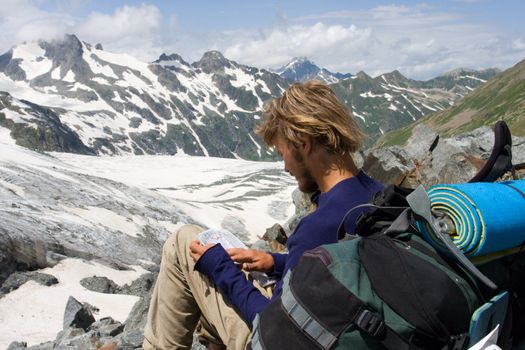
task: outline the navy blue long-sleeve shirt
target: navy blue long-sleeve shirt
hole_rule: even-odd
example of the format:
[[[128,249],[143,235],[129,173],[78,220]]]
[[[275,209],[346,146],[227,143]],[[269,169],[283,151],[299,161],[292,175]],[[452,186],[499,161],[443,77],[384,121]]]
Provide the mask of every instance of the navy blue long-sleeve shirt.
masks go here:
[[[318,205],[316,210],[303,218],[287,241],[288,254],[272,254],[274,261],[274,268],[271,275],[278,278],[278,280],[272,299],[280,295],[282,287],[282,278],[287,271],[293,269],[304,252],[325,244],[337,243],[337,231],[342,219],[348,210],[358,205],[366,203],[377,192],[384,188],[381,184],[367,176],[364,172],[360,171],[356,176],[341,181],[327,192],[314,195],[311,200]],[[251,282],[247,280],[244,273],[240,271],[219,243],[205,252],[197,262],[195,269],[211,278],[223,294],[237,309],[250,327],[256,315],[264,309],[270,302]],[[363,212],[366,208],[359,208],[352,212],[345,221],[345,231],[353,234],[355,227],[355,221],[358,215]]]

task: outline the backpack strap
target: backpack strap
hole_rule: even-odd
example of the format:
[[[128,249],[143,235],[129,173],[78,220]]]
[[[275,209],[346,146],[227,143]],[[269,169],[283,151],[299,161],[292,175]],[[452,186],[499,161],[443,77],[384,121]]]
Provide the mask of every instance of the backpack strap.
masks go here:
[[[503,175],[504,173],[513,169],[512,160],[512,140],[510,131],[507,125],[504,121],[499,121],[495,124],[494,131],[495,139],[493,148],[490,157],[482,168],[469,182],[493,182]]]

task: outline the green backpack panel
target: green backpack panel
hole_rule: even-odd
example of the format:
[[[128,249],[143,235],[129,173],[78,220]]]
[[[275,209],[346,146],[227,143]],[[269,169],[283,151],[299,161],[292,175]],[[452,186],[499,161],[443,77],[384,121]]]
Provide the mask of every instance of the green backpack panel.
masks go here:
[[[354,350],[369,349],[460,349],[465,347],[471,314],[482,303],[481,299],[464,278],[459,268],[439,256],[432,247],[415,234],[406,233],[393,237],[383,234],[369,236],[320,247],[304,254],[296,268],[285,276],[282,295],[273,301],[255,320],[251,349],[350,349]]]

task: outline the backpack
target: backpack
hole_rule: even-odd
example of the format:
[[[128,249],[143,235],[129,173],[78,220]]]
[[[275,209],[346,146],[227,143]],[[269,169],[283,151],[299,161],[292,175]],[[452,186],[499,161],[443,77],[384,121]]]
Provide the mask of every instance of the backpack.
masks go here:
[[[421,200],[421,192],[390,186],[373,198],[370,205],[375,209],[359,218],[356,224],[357,238],[319,247],[304,254],[295,268],[284,277],[282,294],[255,318],[250,348],[254,350],[263,349],[388,349],[393,350],[416,349],[462,350],[473,344],[471,320],[493,302],[503,306],[500,312],[485,314],[485,328],[476,335],[481,338],[497,323],[504,326],[502,343],[509,347],[518,327],[512,328],[512,320],[523,322],[523,281],[525,253],[504,256],[476,267],[447,237],[442,238],[439,245],[421,232],[433,225],[430,215],[430,201],[426,210],[419,210],[428,204]],[[500,122],[495,127],[496,141],[492,154],[485,166],[475,177],[476,181],[492,181],[511,168],[510,134],[505,124]],[[510,312],[505,312],[510,293]],[[339,230],[343,228],[344,217]]]
[[[416,232],[391,233],[383,234],[387,217],[396,214],[377,210],[374,225],[370,225],[371,216],[361,220],[357,225],[375,231],[364,236],[334,244],[321,246],[304,254],[295,269],[284,277],[282,294],[269,305],[255,320],[251,348],[255,349],[389,349],[393,350],[414,349],[464,349],[468,341],[470,315],[482,304],[483,296],[477,287],[473,287],[462,269],[454,262],[446,260]],[[396,188],[390,187],[383,192],[393,192]]]

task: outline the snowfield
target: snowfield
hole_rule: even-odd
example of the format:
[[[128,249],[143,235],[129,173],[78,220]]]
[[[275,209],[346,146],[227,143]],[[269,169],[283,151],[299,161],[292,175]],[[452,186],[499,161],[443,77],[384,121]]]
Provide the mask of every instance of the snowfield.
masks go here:
[[[69,295],[100,308],[97,319],[108,316],[124,322],[138,297],[128,295],[95,293],[81,286],[79,282],[84,277],[105,276],[121,285],[130,283],[144,273],[148,265],[159,261],[158,249],[144,246],[145,239],[161,242],[181,225],[191,222],[207,227],[215,227],[231,230],[247,243],[253,242],[276,222],[283,223],[294,211],[290,195],[295,187],[295,180],[282,171],[282,162],[261,162],[203,157],[177,156],[135,156],[97,157],[61,153],[41,154],[15,145],[7,129],[0,128],[0,234],[26,242],[37,239],[57,241],[79,256],[69,256],[53,266],[36,270],[55,276],[60,283],[49,287],[30,281],[0,299],[0,348],[5,348],[13,341],[26,341],[29,346],[53,339],[62,328],[62,318]],[[119,269],[99,261],[102,256],[112,258],[127,269]]]

